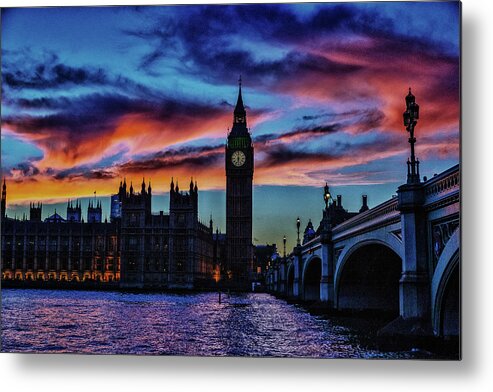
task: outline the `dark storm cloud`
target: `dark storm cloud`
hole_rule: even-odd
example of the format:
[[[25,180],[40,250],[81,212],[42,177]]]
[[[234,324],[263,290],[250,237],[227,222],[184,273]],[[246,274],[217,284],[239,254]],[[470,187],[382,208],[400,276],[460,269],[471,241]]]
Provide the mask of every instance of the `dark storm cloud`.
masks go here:
[[[269,167],[283,165],[294,162],[298,162],[299,163],[307,161],[320,161],[333,159],[335,156],[329,152],[309,151],[297,149],[291,146],[282,145],[271,148],[265,151],[268,156],[258,165],[261,167]]]
[[[385,114],[382,111],[373,109],[365,110],[359,112],[359,116],[356,120],[355,128],[361,132],[365,132],[373,130],[379,128],[382,124],[385,118]]]
[[[107,74],[101,69],[88,69],[80,67],[72,67],[60,63],[52,65],[39,65],[32,69],[26,71],[18,70],[14,72],[3,72],[3,84],[14,89],[44,89],[60,87],[69,84],[81,85],[96,84],[103,84],[107,83]]]
[[[162,17],[155,25],[143,30],[128,30],[127,34],[153,43],[155,47],[152,51],[143,56],[141,63],[142,68],[150,70],[158,61],[167,57],[169,53],[179,54],[184,61],[192,62],[209,81],[222,80],[225,74],[240,72],[246,74],[252,83],[271,83],[277,80],[290,78],[301,72],[323,73],[335,75],[358,72],[363,66],[333,61],[321,56],[300,51],[299,45],[305,47],[307,42],[319,46],[313,39],[328,39],[324,42],[332,42],[330,38],[342,34],[352,33],[380,39],[378,50],[384,53],[400,53],[405,46],[407,53],[419,51],[437,52],[437,44],[425,39],[417,39],[397,33],[393,21],[374,11],[349,5],[331,5],[320,8],[310,16],[301,17],[294,8],[263,4],[257,5],[214,6],[187,7],[186,12],[173,17]],[[239,41],[256,39],[287,51],[282,57],[274,60],[258,59],[255,53],[234,44]]]
[[[309,162],[315,164],[326,164],[332,161],[337,161],[347,159],[352,156],[355,160],[363,157],[376,156],[382,152],[398,149],[401,140],[398,136],[390,134],[378,134],[378,144],[373,140],[348,142],[332,141],[317,145],[315,148],[307,149],[304,146],[297,143],[286,143],[269,145],[264,148],[261,147],[264,158],[257,166],[261,168],[281,166],[292,163],[300,163]]]
[[[112,179],[118,176],[109,170],[99,169],[95,169],[91,170],[87,168],[82,168],[78,167],[80,168],[76,168],[59,172],[53,175],[53,178],[57,180],[71,180],[90,179]]]
[[[322,113],[314,115],[308,115],[302,116],[302,120],[307,122],[317,120],[326,119],[324,118],[340,121],[339,127],[342,128],[344,123],[346,125],[353,123],[356,128],[361,131],[366,131],[377,128],[380,126],[385,118],[385,114],[380,110],[376,108],[370,108],[368,109],[361,109],[338,113]]]
[[[141,114],[158,121],[167,121],[186,116],[214,116],[225,112],[221,105],[209,105],[197,102],[190,102],[177,98],[173,99],[164,97],[158,100],[154,100],[136,97],[129,97],[115,93],[111,94],[100,94],[96,93],[74,98],[63,97],[51,98],[18,99],[10,102],[22,108],[51,109],[57,110],[55,114],[43,115],[12,115],[3,117],[3,124],[15,127],[19,133],[34,133],[44,130],[56,133],[60,131],[72,133],[75,138],[83,138],[91,134],[106,130],[114,126],[121,116],[129,114]]]
[[[328,125],[320,125],[309,128],[300,128],[295,130],[280,134],[272,134],[274,133],[260,135],[254,138],[254,142],[262,144],[267,142],[280,141],[278,140],[288,141],[291,139],[298,138],[302,140],[319,136],[335,133],[341,130],[341,126],[338,124],[332,124]]]
[[[185,146],[178,148],[170,149],[152,154],[152,158],[159,158],[170,159],[187,157],[187,156],[207,153],[214,152],[218,152],[224,150],[224,145],[220,144],[209,146]]]
[[[358,67],[335,63],[323,58],[291,51],[282,58],[274,61],[259,61],[254,59],[253,53],[231,45],[231,37],[236,34],[253,39],[258,39],[285,44],[289,42],[294,43],[310,37],[319,32],[330,33],[354,20],[356,13],[351,7],[340,6],[320,11],[308,21],[301,21],[294,12],[285,7],[264,4],[260,7],[256,5],[187,7],[186,13],[173,18],[163,17],[155,25],[143,30],[125,30],[128,35],[154,42],[156,48],[142,57],[141,68],[148,68],[167,56],[169,52],[177,53],[179,47],[184,51],[180,54],[184,60],[191,60],[199,68],[208,71],[203,73],[210,78],[213,74],[216,79],[226,70],[230,72],[241,70],[251,79],[267,76],[282,76],[286,71],[290,74],[304,70],[343,72],[356,71]],[[360,26],[353,21],[352,25]]]
[[[49,131],[55,134],[59,131],[73,133],[77,138],[84,137],[83,132],[94,132],[99,131],[113,124],[116,119],[123,114],[139,111],[150,111],[146,102],[134,100],[118,94],[91,94],[86,96],[73,98],[62,97],[54,98],[21,99],[16,102],[20,107],[43,109],[55,109],[57,113],[48,115],[13,115],[4,117],[3,123],[15,127],[19,133],[35,133],[42,130]]]
[[[50,94],[54,91],[64,92],[81,87],[94,87],[99,88],[108,87],[129,95],[148,97],[152,99],[162,97],[163,93],[136,82],[122,75],[109,72],[101,68],[86,66],[73,66],[62,62],[56,54],[46,51],[39,54],[34,54],[28,49],[16,51],[2,51],[2,82],[3,90],[2,103],[17,103],[20,107],[33,109],[40,108],[53,108],[65,104],[67,98],[61,97],[43,97],[29,100],[20,98],[13,100],[9,97],[17,95],[12,91],[25,90],[35,90],[39,91],[48,90],[45,94]]]
[[[124,172],[135,173],[158,170],[160,169],[186,167],[201,168],[215,166],[219,164],[224,158],[224,145],[214,145],[216,146],[184,147],[177,149],[172,149],[157,153],[147,157],[130,161],[120,165],[118,169]]]

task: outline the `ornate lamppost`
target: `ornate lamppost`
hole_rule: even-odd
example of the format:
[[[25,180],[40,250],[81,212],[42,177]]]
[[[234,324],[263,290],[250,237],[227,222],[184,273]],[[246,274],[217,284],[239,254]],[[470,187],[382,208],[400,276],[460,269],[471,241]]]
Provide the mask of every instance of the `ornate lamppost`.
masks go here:
[[[301,222],[299,217],[298,216],[296,221],[297,231],[297,246],[300,246],[300,226]]]
[[[331,197],[331,196],[327,182],[326,183],[324,188],[324,192],[323,196],[325,204],[325,208],[328,209],[329,203],[332,198]]]
[[[406,110],[403,114],[404,125],[409,133],[409,138],[408,140],[411,146],[411,155],[410,160],[407,161],[408,170],[407,183],[410,184],[420,183],[419,166],[419,161],[415,157],[415,151],[414,147],[416,140],[414,136],[414,129],[417,124],[417,120],[419,119],[419,105],[415,101],[415,96],[411,92],[411,88],[409,88],[409,94],[405,97],[406,103]]]

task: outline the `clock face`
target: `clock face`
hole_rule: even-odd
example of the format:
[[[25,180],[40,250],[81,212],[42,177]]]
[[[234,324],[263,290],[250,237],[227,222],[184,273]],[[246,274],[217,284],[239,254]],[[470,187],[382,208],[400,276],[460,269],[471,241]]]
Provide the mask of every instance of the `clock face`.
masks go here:
[[[232,155],[232,162],[236,167],[240,167],[241,166],[245,163],[246,159],[245,154],[241,151],[235,151]]]

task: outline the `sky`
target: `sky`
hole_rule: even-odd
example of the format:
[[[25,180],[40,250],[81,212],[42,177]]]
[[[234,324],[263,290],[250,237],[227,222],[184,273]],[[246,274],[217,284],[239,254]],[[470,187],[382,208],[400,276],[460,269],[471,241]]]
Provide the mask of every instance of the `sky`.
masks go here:
[[[319,223],[323,206],[322,189],[327,181],[334,195],[342,194],[344,207],[352,211],[360,209],[362,193],[368,195],[370,208],[390,198],[405,180],[409,143],[401,119],[409,86],[421,108],[416,133],[416,151],[422,175],[431,176],[459,163],[460,75],[460,6],[458,2],[370,3],[319,3],[188,6],[15,8],[2,9],[2,84],[1,165],[8,189],[8,215],[23,214],[30,201],[44,201],[44,218],[56,209],[64,215],[66,199],[81,198],[84,207],[95,192],[103,203],[103,215],[109,215],[109,195],[117,192],[121,178],[139,188],[142,178],[151,181],[154,195],[153,211],[168,210],[168,193],[171,176],[186,188],[191,176],[198,181],[200,218],[208,222],[211,213],[218,228],[225,230],[225,182],[224,143],[232,121],[240,74],[248,123],[255,147],[254,200],[254,243],[281,243],[284,233],[288,238],[288,247],[295,243],[295,218]]]

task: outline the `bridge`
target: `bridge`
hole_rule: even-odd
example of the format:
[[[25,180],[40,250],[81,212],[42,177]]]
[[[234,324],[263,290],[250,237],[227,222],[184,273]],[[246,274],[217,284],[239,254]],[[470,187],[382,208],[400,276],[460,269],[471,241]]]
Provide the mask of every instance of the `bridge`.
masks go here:
[[[380,311],[395,314],[395,320],[388,327],[400,334],[427,333],[437,336],[458,336],[460,329],[460,209],[459,164],[429,179],[422,181],[410,174],[408,161],[408,183],[399,187],[396,196],[373,208],[360,213],[341,223],[333,225],[329,205],[323,211],[321,224],[316,236],[310,240],[297,245],[292,252],[269,269],[266,278],[267,289],[278,295],[296,300],[316,302],[329,310],[344,311]]]

